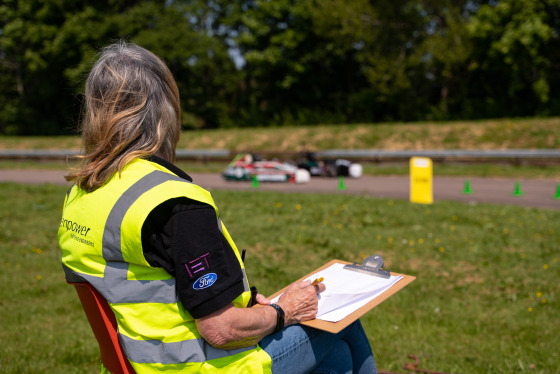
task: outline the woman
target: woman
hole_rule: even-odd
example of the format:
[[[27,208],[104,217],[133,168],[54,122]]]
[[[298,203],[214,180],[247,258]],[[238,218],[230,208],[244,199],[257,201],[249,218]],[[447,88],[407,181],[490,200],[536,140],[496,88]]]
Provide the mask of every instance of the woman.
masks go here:
[[[165,64],[152,53],[136,45],[120,42],[105,48],[87,78],[85,95],[85,113],[81,128],[85,153],[80,167],[66,177],[76,184],[67,192],[58,237],[67,281],[88,281],[107,299],[118,321],[119,338],[127,356],[137,373],[191,373],[236,372],[250,373],[347,372],[373,373],[376,369],[370,347],[359,321],[335,335],[304,327],[298,323],[315,318],[317,311],[317,294],[324,290],[324,285],[312,286],[308,281],[291,284],[275,305],[259,294],[252,300],[244,266],[234,242],[220,219],[219,213],[209,192],[194,184],[189,176],[173,164],[180,131],[179,93],[175,81]],[[247,308],[255,302],[266,307]]]

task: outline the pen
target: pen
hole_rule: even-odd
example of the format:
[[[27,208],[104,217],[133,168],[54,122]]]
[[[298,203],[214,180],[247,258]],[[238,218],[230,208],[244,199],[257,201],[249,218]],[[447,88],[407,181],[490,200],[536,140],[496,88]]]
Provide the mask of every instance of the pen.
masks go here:
[[[315,279],[311,284],[311,286],[314,286],[318,284],[324,280],[324,277],[322,277]]]

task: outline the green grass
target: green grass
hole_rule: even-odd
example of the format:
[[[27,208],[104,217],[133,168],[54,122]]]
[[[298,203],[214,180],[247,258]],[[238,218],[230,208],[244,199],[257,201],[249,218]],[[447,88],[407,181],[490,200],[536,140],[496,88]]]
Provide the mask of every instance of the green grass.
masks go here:
[[[304,150],[347,149],[420,150],[461,149],[522,149],[557,148],[560,144],[560,118],[530,118],[528,119],[504,119],[473,121],[350,124],[287,127],[199,130],[183,132],[178,145],[178,149],[222,149],[244,151],[271,151],[298,152]],[[0,136],[0,149],[80,149],[80,138],[76,136],[44,137],[10,137]]]
[[[5,373],[99,373],[98,352],[91,330],[87,324],[76,294],[65,282],[62,275],[56,238],[61,206],[60,196],[66,188],[58,186],[31,186],[11,184],[0,184],[0,248],[1,254],[0,271],[0,309],[2,353],[0,357],[0,372]]]
[[[560,262],[560,212],[508,206],[438,202],[432,205],[411,204],[406,201],[342,195],[283,194],[260,191],[239,192],[215,191],[214,196],[222,217],[239,248],[247,248],[246,266],[249,279],[263,293],[270,294],[333,258],[359,262],[366,256],[376,253],[383,255],[387,269],[417,276],[413,283],[364,316],[362,322],[371,342],[379,369],[401,372],[408,354],[419,356],[420,368],[453,373],[555,373],[560,371],[557,330],[560,325]],[[74,290],[65,284],[56,238],[65,186],[0,184],[0,283],[0,310],[2,351],[0,366],[1,373],[98,373],[98,349]]]

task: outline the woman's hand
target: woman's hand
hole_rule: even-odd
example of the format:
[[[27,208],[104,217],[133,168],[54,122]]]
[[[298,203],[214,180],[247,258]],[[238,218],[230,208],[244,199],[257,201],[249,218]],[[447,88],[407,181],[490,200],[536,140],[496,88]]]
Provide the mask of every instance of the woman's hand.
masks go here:
[[[322,282],[315,286],[311,286],[311,281],[303,281],[291,284],[282,295],[279,299],[277,303],[284,311],[285,315],[285,326],[310,320],[315,318],[318,310],[318,293],[325,291],[325,286]],[[260,301],[258,297],[256,301]]]
[[[231,304],[215,312],[196,320],[198,330],[202,337],[213,346],[222,349],[233,349],[250,346],[256,344],[265,336],[273,332],[276,325],[277,314],[273,308],[237,308]],[[321,283],[312,287],[310,281],[296,282],[288,287],[277,303],[285,311],[285,326],[316,318],[318,299],[317,294],[325,290],[325,285]],[[259,305],[269,305],[271,301],[261,294],[257,294],[256,300]]]

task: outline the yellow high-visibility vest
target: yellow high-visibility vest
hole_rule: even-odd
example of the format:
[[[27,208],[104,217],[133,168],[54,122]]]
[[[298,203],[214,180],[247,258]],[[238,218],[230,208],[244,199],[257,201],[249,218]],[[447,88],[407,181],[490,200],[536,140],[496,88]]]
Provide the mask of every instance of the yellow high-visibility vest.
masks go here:
[[[65,199],[62,218],[58,233],[58,239],[62,254],[63,268],[69,281],[88,281],[107,299],[116,316],[120,341],[128,358],[137,373],[217,373],[232,372],[255,373],[270,373],[271,361],[269,355],[257,345],[234,350],[223,350],[212,347],[198,333],[194,319],[179,301],[175,287],[175,279],[163,269],[150,266],[143,255],[141,235],[142,225],[151,211],[166,200],[178,197],[184,197],[206,203],[216,210],[216,223],[233,249],[242,269],[244,277],[244,292],[233,301],[235,307],[245,308],[250,300],[250,292],[243,263],[236,246],[220,219],[219,213],[210,193],[202,188],[179,177],[161,165],[140,158],[129,163],[120,175],[116,173],[106,184],[91,193],[87,193],[75,186],[68,191]]]

